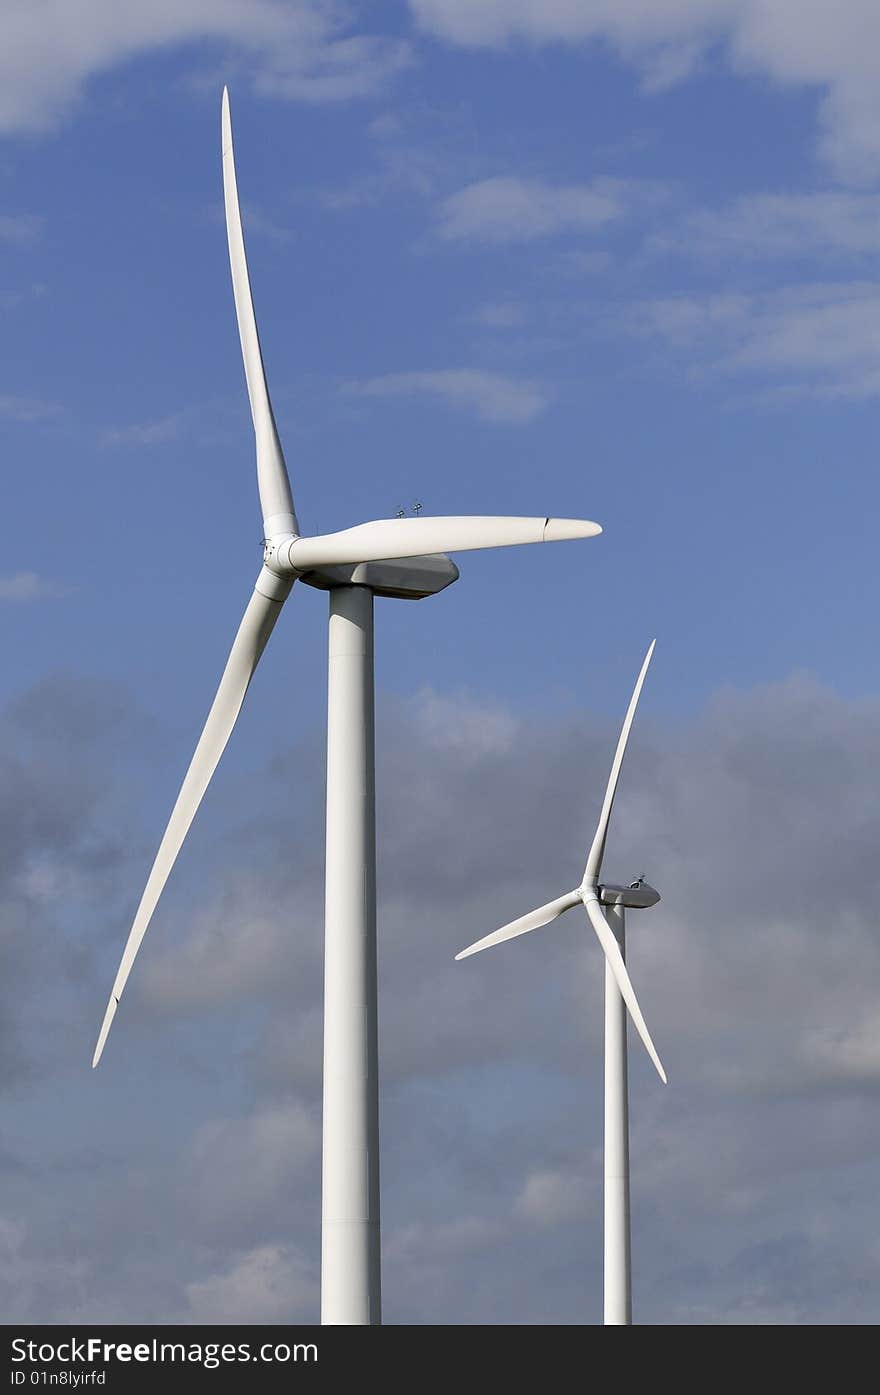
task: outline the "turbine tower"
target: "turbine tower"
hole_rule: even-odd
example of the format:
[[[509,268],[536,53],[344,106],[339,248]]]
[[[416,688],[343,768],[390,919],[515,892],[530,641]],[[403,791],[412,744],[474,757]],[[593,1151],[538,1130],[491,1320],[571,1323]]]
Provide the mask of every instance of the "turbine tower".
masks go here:
[[[324,1023],[321,1318],[325,1324],[367,1324],[380,1322],[379,1162],[375,845],[373,596],[418,600],[437,593],[455,581],[460,573],[444,552],[593,537],[602,530],[595,522],[544,517],[406,517],[373,521],[324,536],[302,538],[268,390],[251,295],[237,192],[227,89],[222,102],[222,156],[226,221],[235,305],[256,444],[257,472],[264,536],[263,564],[237,633],[212,706],[159,847],[123,953],[95,1049],[93,1066],[97,1066],[137,953],[174,863],[236,722],[251,679],[284,604],[297,580],[329,593]]]
[[[458,960],[552,922],[572,907],[581,903],[605,953],[605,1009],[604,1218],[604,1321],[607,1326],[631,1324],[631,1256],[630,1233],[628,1102],[626,1022],[627,1009],[664,1085],[667,1078],[639,1007],[625,963],[625,908],[646,908],[659,902],[659,893],[641,878],[627,886],[599,882],[607,833],[621,768],[638,701],[655,645],[652,641],[641,667],[620,734],[599,819],[580,885],[575,889],[495,931],[456,955]]]

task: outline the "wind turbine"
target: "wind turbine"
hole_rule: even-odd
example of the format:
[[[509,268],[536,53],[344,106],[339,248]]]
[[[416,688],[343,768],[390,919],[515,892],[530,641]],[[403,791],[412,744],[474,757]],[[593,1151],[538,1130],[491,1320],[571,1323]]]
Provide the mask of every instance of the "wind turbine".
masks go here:
[[[551,923],[569,909],[581,903],[605,953],[605,967],[604,1316],[605,1325],[628,1325],[631,1321],[631,1289],[628,1104],[626,1018],[627,1009],[664,1085],[667,1079],[637,1001],[625,962],[625,908],[647,908],[659,902],[659,893],[641,878],[628,886],[599,882],[608,827],[628,738],[642,688],[655,645],[652,640],[641,667],[620,734],[599,819],[580,886],[490,934],[456,955],[457,960]]]
[[[228,96],[224,87],[222,106],[222,157],[226,222],[235,305],[256,444],[257,472],[264,536],[263,564],[235,638],[218,689],[162,839],[131,928],[98,1037],[92,1065],[97,1066],[135,958],[168,877],[238,717],[248,686],[295,580],[329,592],[322,1203],[322,1323],[365,1324],[380,1322],[379,1170],[375,843],[373,596],[417,600],[439,592],[457,579],[459,570],[443,553],[595,536],[603,530],[595,522],[544,517],[406,517],[373,521],[323,536],[301,537],[288,475],[269,396],[251,294],[238,201]]]

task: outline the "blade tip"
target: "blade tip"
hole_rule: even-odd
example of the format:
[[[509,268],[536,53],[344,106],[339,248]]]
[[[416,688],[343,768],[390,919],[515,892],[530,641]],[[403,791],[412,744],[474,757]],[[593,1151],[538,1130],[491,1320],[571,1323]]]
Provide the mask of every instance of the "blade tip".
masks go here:
[[[478,941],[467,947],[455,955],[455,960],[458,961],[472,956],[483,949],[487,947],[482,941]]]
[[[92,1060],[92,1069],[96,1068],[101,1059],[106,1043],[119,1003],[119,999],[114,992],[111,997],[106,1010]]]
[[[596,536],[602,532],[602,526],[593,521],[581,519],[569,519],[548,517],[545,524],[543,535],[543,541],[548,542],[580,539]]]

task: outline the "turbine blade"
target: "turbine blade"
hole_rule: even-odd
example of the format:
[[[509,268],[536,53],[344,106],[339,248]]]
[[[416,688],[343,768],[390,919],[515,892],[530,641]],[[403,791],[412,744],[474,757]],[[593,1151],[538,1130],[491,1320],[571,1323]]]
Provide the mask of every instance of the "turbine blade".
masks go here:
[[[281,553],[291,567],[302,571],[321,566],[401,558],[412,556],[592,537],[602,532],[600,525],[590,521],[545,518],[477,516],[448,516],[377,520],[335,533],[311,538],[297,538],[284,546]]]
[[[454,959],[461,960],[485,949],[543,926],[558,918],[567,910],[578,903],[581,898],[578,891],[573,891],[525,915],[493,932],[457,954]]]
[[[238,199],[228,94],[224,86],[222,105],[222,160],[226,225],[236,313],[256,443],[258,484],[265,536],[299,532],[288,474],[273,414],[262,357],[250,286]]]
[[[587,914],[601,944],[607,960],[634,1024],[651,1059],[663,1083],[667,1084],[667,1078],[641,1012],[625,963],[616,939],[602,912],[597,896],[593,893],[586,893],[583,898]]]
[[[656,640],[651,641],[638,676],[620,734],[611,769],[599,820],[586,863],[583,881],[583,885],[596,884],[601,870],[609,822],[624,756],[638,701],[655,646]]]
[[[220,684],[161,842],[126,943],[101,1028],[92,1063],[93,1067],[98,1064],[121,996],[136,956],[160,896],[237,719],[250,681],[292,584],[275,576],[264,568],[259,577],[235,638]]]

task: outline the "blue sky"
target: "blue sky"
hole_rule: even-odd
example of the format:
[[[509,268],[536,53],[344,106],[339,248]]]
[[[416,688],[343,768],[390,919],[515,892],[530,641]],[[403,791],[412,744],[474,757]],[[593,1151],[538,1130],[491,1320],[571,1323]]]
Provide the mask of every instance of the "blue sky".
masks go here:
[[[451,952],[559,888],[582,854],[618,720],[646,641],[659,638],[622,794],[620,845],[665,893],[634,981],[661,1051],[663,1030],[680,1078],[659,1103],[647,1069],[634,1064],[634,1163],[695,1139],[691,1169],[656,1166],[637,1205],[646,1316],[663,1321],[830,1321],[876,1274],[857,1219],[871,1192],[870,1171],[838,1198],[839,1156],[820,1157],[803,1209],[768,1186],[759,1155],[774,1097],[781,1165],[817,1110],[858,1172],[877,1141],[847,1114],[880,1078],[880,1048],[868,968],[880,960],[873,923],[871,766],[880,744],[874,645],[877,415],[880,390],[880,107],[869,60],[880,36],[875,7],[849,0],[830,11],[785,0],[429,1],[365,6],[279,0],[116,4],[74,0],[41,9],[14,3],[1,17],[0,424],[7,464],[0,528],[0,615],[8,661],[0,675],[9,842],[0,945],[17,988],[8,1004],[10,1126],[6,1282],[29,1319],[308,1316],[314,1311],[325,597],[302,587],[287,607],[148,941],[99,1075],[86,1068],[134,904],[260,561],[252,436],[229,282],[219,154],[220,90],[229,83],[245,236],[269,382],[304,531],[329,531],[422,502],[425,512],[549,513],[598,519],[605,534],[588,543],[460,557],[459,584],[419,606],[378,603],[382,841],[387,1257],[391,1320],[467,1321],[462,1284],[489,1286],[483,1320],[582,1320],[597,1307],[598,963],[570,979],[574,932],[476,964],[450,967]],[[216,1148],[247,1169],[246,1139],[267,1156],[300,1157],[296,1181],[267,1162],[249,1198],[216,1197],[188,1228],[180,1223]],[[41,1225],[47,1180],[30,1175],[60,1116],[66,1125],[52,1165],[92,1228],[58,1241]],[[693,1196],[723,1186],[730,1207],[682,1217],[693,1250],[670,1277],[662,1219],[688,1175]],[[151,1252],[133,1267],[111,1214],[166,1195],[178,1188]],[[850,869],[839,903],[847,954],[825,936],[826,868]],[[792,1038],[781,1045],[762,978],[774,942],[778,992],[791,996]],[[747,866],[777,939],[747,914],[735,874]],[[294,948],[254,889],[261,878],[294,913]],[[414,1134],[433,1118],[441,1162],[427,1175]],[[125,1112],[139,1164],[106,1126],[109,1099]],[[499,1138],[512,1157],[498,1200],[486,1171]],[[803,1260],[845,1278],[801,1292]],[[534,1275],[508,1278],[519,1247],[536,1254]],[[779,1066],[764,1079],[751,1056],[760,1039]],[[724,1144],[724,1167],[699,1144],[710,1124]],[[434,1010],[458,1025],[446,1033],[417,1030]],[[152,1100],[148,1120],[131,1108],[133,1080]],[[111,1197],[99,1225],[95,1176]]]

